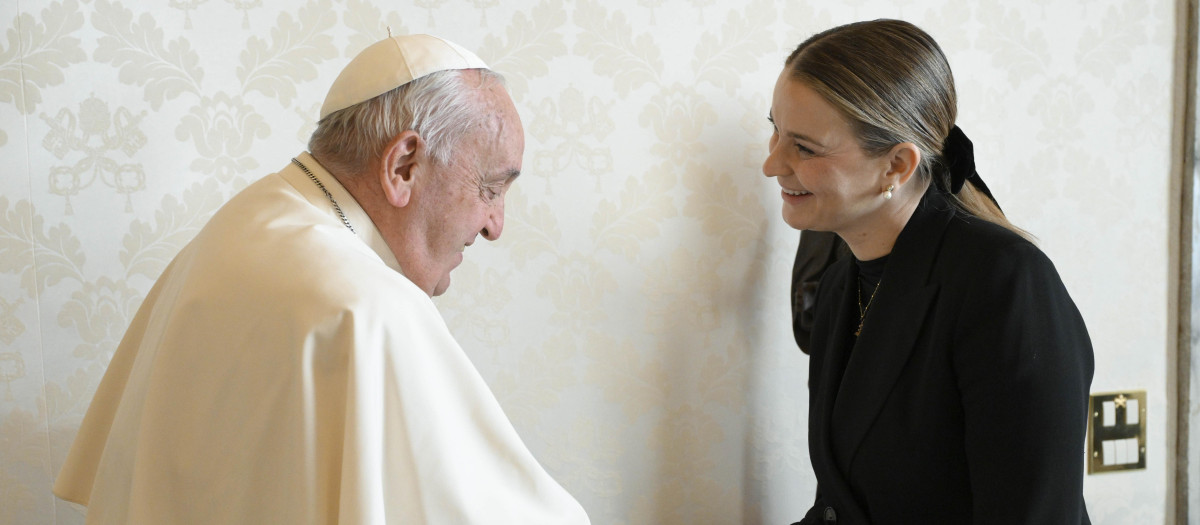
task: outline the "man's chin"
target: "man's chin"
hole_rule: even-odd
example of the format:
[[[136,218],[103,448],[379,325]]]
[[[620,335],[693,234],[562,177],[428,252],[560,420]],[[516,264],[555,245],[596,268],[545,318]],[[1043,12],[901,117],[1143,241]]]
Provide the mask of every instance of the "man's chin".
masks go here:
[[[439,280],[435,285],[433,292],[431,296],[435,297],[444,294],[450,285],[450,278],[447,274],[443,279]]]

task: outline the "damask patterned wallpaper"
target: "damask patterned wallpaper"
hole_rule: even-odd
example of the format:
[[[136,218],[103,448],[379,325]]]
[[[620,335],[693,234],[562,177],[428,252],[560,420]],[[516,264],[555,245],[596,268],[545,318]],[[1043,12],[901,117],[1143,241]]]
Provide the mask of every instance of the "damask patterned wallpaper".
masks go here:
[[[613,0],[283,1],[265,0],[19,0],[0,2],[0,364],[0,523],[82,523],[82,510],[52,498],[49,488],[125,325],[166,263],[229,196],[302,150],[327,87],[347,58],[387,32],[430,32],[466,45],[506,75],[528,132],[524,174],[511,194],[504,239],[472,249],[439,307],[536,456],[584,504],[596,524],[787,523],[800,517],[815,490],[806,450],[806,359],[791,342],[786,295],[797,234],[781,223],[776,186],[762,177],[770,91],[788,50],[815,31],[853,20],[900,16],[927,28],[948,52],[959,83],[960,124],[975,141],[980,170],[1013,220],[1033,232],[1057,266],[1089,324],[1098,357],[1094,391],[1145,387],[1149,394],[1149,469],[1087,478],[1086,491],[1094,523],[1162,523],[1169,514],[1172,436],[1167,434],[1169,189],[1174,3],[1166,0],[841,0]]]

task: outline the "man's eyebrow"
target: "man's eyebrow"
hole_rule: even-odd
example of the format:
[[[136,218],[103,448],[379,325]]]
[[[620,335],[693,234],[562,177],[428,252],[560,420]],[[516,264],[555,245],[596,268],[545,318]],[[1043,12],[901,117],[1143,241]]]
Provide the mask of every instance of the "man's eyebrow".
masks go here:
[[[485,172],[480,177],[480,182],[486,184],[509,183],[516,179],[520,174],[520,170],[516,168],[511,168],[493,172]]]

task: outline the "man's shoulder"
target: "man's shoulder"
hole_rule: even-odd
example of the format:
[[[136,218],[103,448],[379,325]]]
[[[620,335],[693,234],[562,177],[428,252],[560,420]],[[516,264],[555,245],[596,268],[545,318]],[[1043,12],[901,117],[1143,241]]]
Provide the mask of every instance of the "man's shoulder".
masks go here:
[[[248,186],[217,212],[188,248],[186,271],[218,285],[253,290],[266,300],[283,300],[335,308],[397,307],[403,304],[432,305],[427,295],[401,274],[390,267],[360,239],[329,219],[328,214],[312,205],[278,174],[271,174]]]

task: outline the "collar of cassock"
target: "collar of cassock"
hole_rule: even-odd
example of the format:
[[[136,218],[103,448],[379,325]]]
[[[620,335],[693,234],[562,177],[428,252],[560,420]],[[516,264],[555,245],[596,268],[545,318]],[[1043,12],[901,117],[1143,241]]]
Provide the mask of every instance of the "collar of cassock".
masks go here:
[[[321,183],[340,207],[348,220],[354,227],[355,235],[380,257],[387,266],[398,272],[403,273],[394,254],[383,238],[381,233],[367,214],[348,191],[313,157],[308,152],[303,152],[295,157],[308,168]],[[318,186],[312,182],[300,168],[293,163],[280,172],[309,202],[323,210],[328,210],[329,215],[338,221],[340,227],[341,221],[328,199]],[[351,233],[344,228],[345,233]]]

